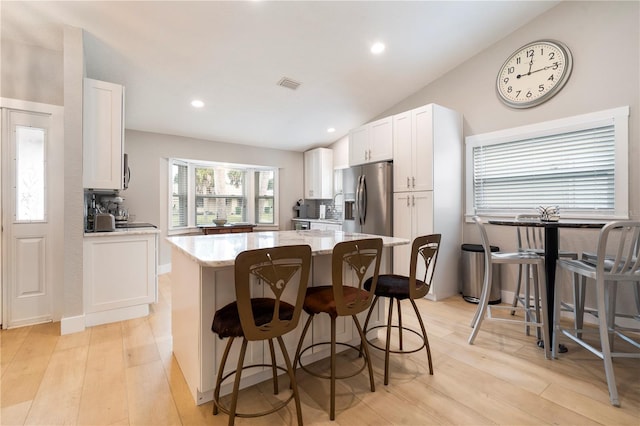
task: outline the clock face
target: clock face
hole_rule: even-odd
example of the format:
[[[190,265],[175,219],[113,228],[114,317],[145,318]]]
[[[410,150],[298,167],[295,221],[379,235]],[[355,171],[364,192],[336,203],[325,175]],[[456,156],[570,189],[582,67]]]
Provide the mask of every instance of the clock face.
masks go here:
[[[548,40],[541,40],[525,45],[509,57],[501,68],[497,78],[497,91],[500,98],[505,104],[515,108],[525,108],[534,106],[546,101],[556,94],[565,84],[572,70],[572,58],[569,49],[560,42]]]

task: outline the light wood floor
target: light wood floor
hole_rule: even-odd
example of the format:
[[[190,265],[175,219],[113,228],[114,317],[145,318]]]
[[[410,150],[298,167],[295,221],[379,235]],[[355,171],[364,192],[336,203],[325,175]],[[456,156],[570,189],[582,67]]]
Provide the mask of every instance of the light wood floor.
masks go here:
[[[610,406],[602,362],[586,351],[566,342],[570,352],[557,360],[545,360],[533,337],[526,337],[521,327],[486,321],[473,347],[466,343],[475,306],[455,297],[442,302],[420,301],[419,305],[427,327],[434,359],[434,376],[427,375],[425,352],[392,357],[390,385],[382,384],[383,360],[379,351],[372,351],[377,392],[369,392],[366,372],[337,384],[337,414],[335,423],[328,419],[328,382],[297,370],[305,424],[365,425],[490,424],[579,424],[640,425],[640,362],[625,358],[614,362],[622,408]],[[90,328],[81,333],[60,336],[58,323],[1,331],[1,424],[82,425],[198,425],[227,424],[228,417],[223,414],[212,416],[212,403],[196,406],[188,392],[185,382],[171,351],[170,322],[170,275],[162,275],[160,279],[160,300],[149,317]],[[266,417],[254,419],[238,419],[237,424],[295,424],[295,408],[290,404],[285,409]],[[267,382],[242,391],[252,408],[267,405],[275,399]],[[405,323],[411,322],[409,305],[403,310]],[[287,392],[287,380],[280,380],[283,393]]]

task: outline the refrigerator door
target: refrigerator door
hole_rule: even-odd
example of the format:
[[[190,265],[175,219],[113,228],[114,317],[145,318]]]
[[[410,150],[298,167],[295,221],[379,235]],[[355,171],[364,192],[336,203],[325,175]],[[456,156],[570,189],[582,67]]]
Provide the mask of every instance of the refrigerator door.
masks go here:
[[[387,162],[362,165],[362,175],[363,175],[361,187],[362,196],[361,203],[362,201],[361,217],[363,221],[361,232],[371,234],[388,236],[392,236],[392,214],[393,206],[392,202],[393,196],[392,187],[392,164]]]
[[[359,211],[357,207],[356,198],[360,176],[361,176],[362,167],[358,166],[343,170],[344,210],[343,232],[361,232],[361,226],[359,220]]]

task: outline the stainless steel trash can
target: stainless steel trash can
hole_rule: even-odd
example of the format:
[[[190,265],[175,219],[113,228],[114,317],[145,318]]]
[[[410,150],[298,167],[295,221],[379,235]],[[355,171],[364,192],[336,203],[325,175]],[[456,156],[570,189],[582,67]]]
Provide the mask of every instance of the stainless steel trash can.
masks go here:
[[[476,244],[464,244],[461,246],[462,254],[462,294],[465,301],[478,304],[481,295],[484,278],[484,250],[482,245]],[[500,269],[498,264],[493,264],[492,287],[489,300],[489,304],[496,304],[501,303],[501,292]],[[491,246],[491,251],[495,252],[499,251],[499,247]]]

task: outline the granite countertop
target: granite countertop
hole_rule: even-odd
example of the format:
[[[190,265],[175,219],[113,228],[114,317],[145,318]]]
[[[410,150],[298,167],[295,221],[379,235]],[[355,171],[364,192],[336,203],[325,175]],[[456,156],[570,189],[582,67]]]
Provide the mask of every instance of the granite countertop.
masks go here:
[[[126,236],[134,235],[155,234],[160,234],[161,231],[159,229],[151,227],[145,228],[118,228],[114,231],[96,232],[85,232],[83,237],[103,237]]]
[[[336,243],[358,239],[382,237],[385,248],[410,243],[407,239],[366,234],[338,231],[308,230],[298,230],[296,231],[276,231],[214,235],[180,236],[168,237],[167,241],[182,252],[202,266],[215,267],[232,266],[237,255],[241,252],[247,250],[288,245],[304,244],[311,245],[312,255],[322,255],[331,254]]]

